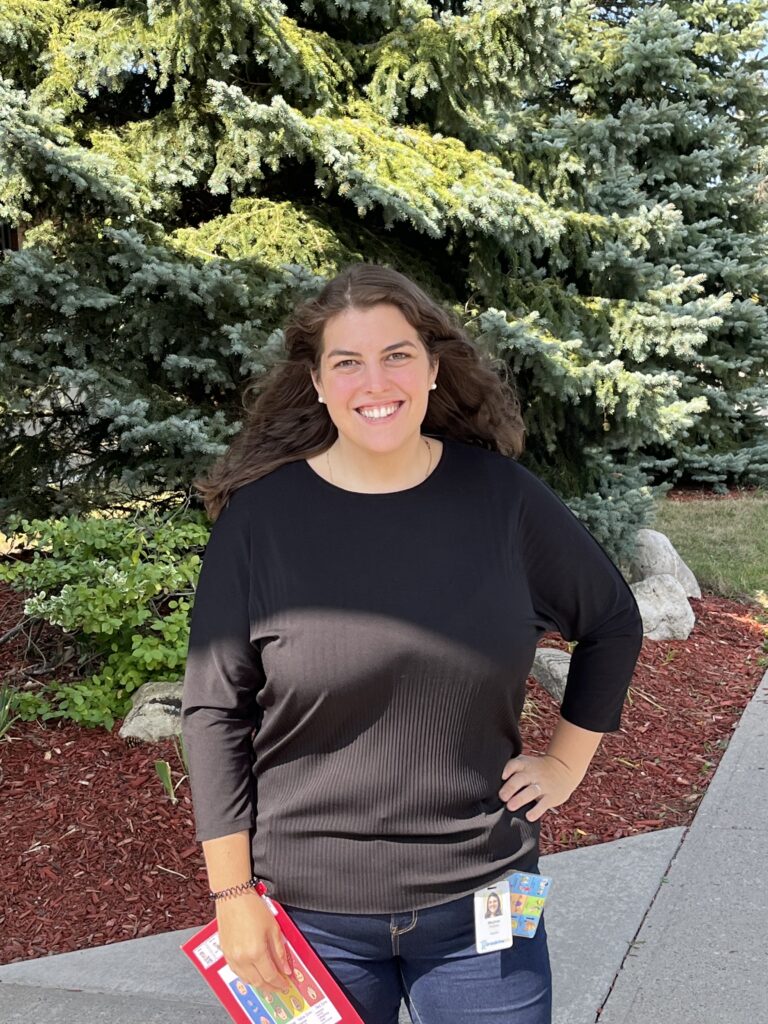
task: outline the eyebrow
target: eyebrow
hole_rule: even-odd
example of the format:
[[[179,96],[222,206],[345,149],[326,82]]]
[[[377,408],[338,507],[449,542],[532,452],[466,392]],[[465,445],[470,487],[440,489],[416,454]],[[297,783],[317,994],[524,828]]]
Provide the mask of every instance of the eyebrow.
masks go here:
[[[330,358],[336,356],[360,356],[362,353],[347,350],[335,349],[328,353],[326,357]],[[386,352],[406,346],[416,348],[416,345],[412,342],[408,340],[404,340],[385,347],[382,351]]]

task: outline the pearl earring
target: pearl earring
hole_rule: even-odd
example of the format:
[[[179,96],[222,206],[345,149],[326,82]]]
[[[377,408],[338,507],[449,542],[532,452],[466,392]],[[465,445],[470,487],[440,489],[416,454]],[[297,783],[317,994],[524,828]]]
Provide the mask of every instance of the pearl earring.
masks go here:
[[[436,383],[432,383],[430,386],[430,390],[435,390],[437,387]]]
[[[325,399],[321,396],[318,396],[318,401],[321,403],[325,403]]]

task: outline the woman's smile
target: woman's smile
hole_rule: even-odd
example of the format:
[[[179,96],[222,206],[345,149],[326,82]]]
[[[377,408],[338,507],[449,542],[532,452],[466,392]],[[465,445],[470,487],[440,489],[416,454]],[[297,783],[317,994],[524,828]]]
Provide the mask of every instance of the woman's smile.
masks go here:
[[[355,410],[367,423],[374,424],[387,423],[392,421],[397,415],[404,402],[400,401],[382,405],[368,405],[360,407]]]

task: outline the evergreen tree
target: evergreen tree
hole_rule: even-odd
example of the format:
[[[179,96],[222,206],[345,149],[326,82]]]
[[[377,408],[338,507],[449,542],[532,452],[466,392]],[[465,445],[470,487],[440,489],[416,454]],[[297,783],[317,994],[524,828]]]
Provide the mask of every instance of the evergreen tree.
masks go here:
[[[593,338],[598,301],[602,340],[629,370],[674,376],[681,405],[669,407],[675,419],[684,410],[689,429],[682,433],[664,416],[655,439],[639,436],[631,423],[633,436],[618,438],[619,448],[637,446],[641,465],[661,476],[709,482],[722,491],[724,482],[765,483],[768,478],[768,378],[768,323],[765,310],[768,257],[765,197],[760,194],[768,134],[765,71],[766,3],[748,0],[724,3],[645,3],[600,7],[588,3],[572,5],[564,33],[567,74],[537,97],[540,108],[517,113],[513,149],[531,167],[546,168],[538,188],[555,190],[561,203],[607,218],[616,216],[639,225],[634,244],[591,253],[580,278],[577,260],[569,260],[567,276],[575,285],[576,315]],[[548,301],[532,290],[527,274],[516,297],[524,307],[545,311]],[[584,324],[582,300],[590,296]]]
[[[238,429],[238,392],[248,374],[260,374],[280,351],[279,323],[289,308],[350,260],[390,261],[461,311],[478,344],[514,370],[526,413],[528,462],[550,480],[616,556],[627,553],[629,535],[646,518],[650,499],[644,470],[684,469],[695,477],[749,481],[768,477],[757,407],[765,403],[764,208],[753,196],[762,136],[763,64],[745,56],[760,38],[758,2],[715,5],[739,13],[739,41],[720,24],[735,25],[737,14],[705,15],[712,3],[595,9],[579,0],[566,8],[488,0],[449,4],[416,0],[221,0],[214,4],[11,0],[0,18],[0,220],[25,225],[25,249],[0,263],[0,510],[44,514],[121,501],[124,493],[174,497]],[[697,156],[696,124],[705,128],[705,152]],[[717,125],[718,103],[731,105]]]

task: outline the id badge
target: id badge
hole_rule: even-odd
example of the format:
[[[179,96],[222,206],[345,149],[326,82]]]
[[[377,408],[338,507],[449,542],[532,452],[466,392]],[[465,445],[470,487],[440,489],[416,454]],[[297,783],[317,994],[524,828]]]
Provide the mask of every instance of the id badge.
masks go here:
[[[477,953],[485,953],[511,947],[513,943],[512,918],[510,903],[510,887],[508,879],[503,879],[474,892],[475,937]]]
[[[534,938],[552,883],[551,877],[519,872],[515,872],[507,878],[510,885],[511,924],[513,936],[521,936],[527,938]]]

